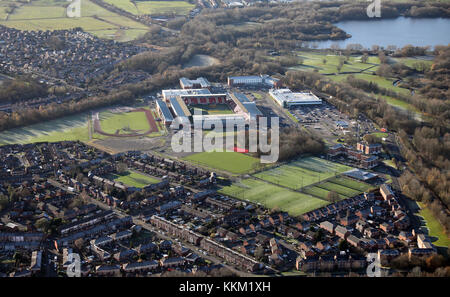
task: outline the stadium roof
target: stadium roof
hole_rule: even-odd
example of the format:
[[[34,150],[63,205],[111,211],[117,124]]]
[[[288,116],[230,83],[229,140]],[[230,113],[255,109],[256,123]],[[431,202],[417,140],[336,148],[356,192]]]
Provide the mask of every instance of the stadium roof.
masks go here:
[[[207,89],[169,89],[167,90],[163,90],[162,93],[164,99],[168,100],[172,98],[175,98],[180,95],[190,95],[207,94],[211,94],[211,92]]]
[[[173,119],[173,117],[166,103],[161,100],[157,99],[156,102],[156,103],[161,111],[161,112],[163,116],[166,121],[172,121]]]
[[[174,112],[176,116],[181,117],[187,117],[191,116],[191,113],[190,112],[183,101],[182,101],[180,97],[175,97],[177,98],[170,98],[169,100]]]
[[[260,110],[259,110],[254,102],[244,102],[243,104],[247,110],[251,117],[261,116],[263,115]]]
[[[245,94],[236,92],[234,93],[233,93],[236,98],[241,102],[243,103],[246,102],[251,102],[247,96]]]

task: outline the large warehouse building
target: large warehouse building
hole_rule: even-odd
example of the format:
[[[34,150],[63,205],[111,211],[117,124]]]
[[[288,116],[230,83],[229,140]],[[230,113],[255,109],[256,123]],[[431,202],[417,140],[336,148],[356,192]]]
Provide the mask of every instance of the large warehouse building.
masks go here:
[[[277,88],[281,86],[281,83],[279,79],[271,77],[272,76],[266,75],[261,75],[257,76],[238,76],[228,77],[228,86],[232,87],[233,86],[257,86]]]
[[[272,89],[268,92],[274,100],[282,107],[289,108],[294,106],[311,105],[318,105],[322,104],[322,100],[312,93],[310,92],[293,92],[289,89]]]

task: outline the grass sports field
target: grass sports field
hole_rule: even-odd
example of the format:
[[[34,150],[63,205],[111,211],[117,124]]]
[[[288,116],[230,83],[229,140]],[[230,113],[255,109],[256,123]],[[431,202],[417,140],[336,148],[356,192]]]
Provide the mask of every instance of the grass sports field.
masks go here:
[[[350,167],[318,158],[314,157],[310,157],[306,158],[303,158],[285,165],[274,168],[253,175],[256,177],[272,183],[281,185],[295,190],[324,180],[351,169]]]
[[[191,105],[190,104],[189,109],[193,115],[194,114],[194,110],[197,109],[201,111],[203,115],[225,114],[234,114],[234,113],[229,107],[227,104],[216,104],[210,105],[206,104],[198,104],[196,105]]]
[[[328,202],[324,200],[312,197],[312,196],[290,190],[280,187],[258,180],[251,178],[247,178],[238,183],[234,183],[230,186],[222,188],[219,192],[239,199],[246,200],[261,204],[268,208],[277,208],[286,211],[295,216],[300,215],[311,210],[321,207],[328,204]]]
[[[114,174],[108,177],[111,178],[116,181],[120,182],[126,185],[133,187],[142,188],[150,184],[158,183],[159,181],[158,179],[154,178],[134,172],[130,171],[128,171],[125,173],[120,175]]]
[[[144,132],[150,129],[150,126],[148,122],[144,112],[131,112],[117,113],[113,113],[109,111],[105,111],[100,113],[100,123],[101,127],[104,132],[114,134],[118,130],[129,132],[126,130],[131,130],[135,131]]]
[[[194,164],[202,165],[212,169],[217,169],[227,171],[231,173],[238,174],[243,174],[247,173],[256,168],[261,164],[259,159],[241,153],[233,152],[203,152],[190,155],[182,159],[189,161]]]
[[[91,113],[87,112],[61,118],[45,122],[0,132],[0,145],[13,144],[17,143],[22,144],[38,142],[77,141],[89,142],[88,119],[91,119]],[[115,121],[121,120],[122,127],[129,125],[124,120],[128,117],[115,114],[108,112],[104,112],[105,121],[104,124],[112,130],[116,126],[120,126]],[[148,127],[148,123],[146,117],[142,122],[142,116],[134,115],[128,118],[131,122],[130,127]],[[160,136],[164,128],[158,125],[159,132],[146,135],[148,137]],[[93,139],[103,139],[107,137],[93,132]],[[134,114],[144,114],[143,112]]]
[[[336,177],[338,178],[333,178],[328,180],[327,182],[343,186],[347,188],[353,189],[358,191],[361,192],[367,191],[375,187],[363,182],[360,182],[349,178],[343,177]]]
[[[69,29],[77,27],[81,27],[85,31],[102,38],[110,38],[119,41],[127,41],[132,40],[144,34],[148,31],[148,27],[142,24],[128,18],[107,10],[99,6],[88,0],[81,0],[81,18],[68,18],[66,12],[67,1],[57,0],[35,0],[27,3],[22,2],[0,1],[0,24],[22,30],[48,30]],[[12,13],[7,14],[4,8],[13,3],[18,6]]]
[[[70,116],[24,127],[12,129],[0,132],[0,145],[19,143],[20,144],[48,141],[50,142],[55,141],[73,140],[88,141],[89,136],[87,126],[87,120],[90,115],[89,113],[83,113],[71,116]]]
[[[288,212],[295,216],[299,215],[326,205],[330,203],[327,199],[330,191],[334,191],[338,193],[341,199],[352,197],[370,189],[371,185],[353,180],[345,177],[335,177],[335,174],[340,175],[341,173],[351,169],[350,167],[313,157],[309,157],[294,161],[288,164],[273,168],[254,174],[252,178],[247,178],[228,186],[223,187],[219,192],[242,200],[246,200],[261,204],[269,208],[278,208]],[[300,181],[303,177],[303,189]],[[302,188],[301,192],[296,190]]]
[[[422,203],[418,203],[420,207],[419,215],[423,217],[426,223],[426,226],[429,232],[428,236],[439,238],[435,241],[431,240],[433,244],[437,246],[448,247],[446,248],[450,247],[450,237],[446,235],[442,226],[439,222],[434,216],[429,209],[425,207]]]
[[[196,6],[185,1],[140,1],[138,0],[133,2],[129,0],[103,0],[107,3],[111,4],[132,14],[137,15],[142,15],[146,14],[155,15],[169,15],[173,14],[178,15],[186,15]]]
[[[142,136],[153,137],[162,135],[164,128],[156,122],[155,122],[153,127],[147,118],[146,112],[149,110],[153,118],[157,118],[157,114],[148,108],[142,108],[138,109],[128,108],[125,110],[107,110],[99,113],[98,115],[99,121],[95,118],[94,123],[95,130],[94,137],[100,136],[100,138],[106,136],[124,136],[128,134],[131,137],[138,137]]]

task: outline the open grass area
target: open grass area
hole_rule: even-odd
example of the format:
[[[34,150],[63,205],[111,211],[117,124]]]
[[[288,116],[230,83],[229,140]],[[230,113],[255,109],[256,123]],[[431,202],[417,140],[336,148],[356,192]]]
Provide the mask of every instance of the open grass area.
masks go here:
[[[351,169],[350,167],[318,158],[314,157],[308,157],[291,162],[287,164],[258,173],[253,176],[261,179],[293,189],[298,189],[324,180]]]
[[[171,14],[180,15],[186,15],[196,6],[186,1],[153,1],[139,0],[135,1],[125,0],[104,0],[105,2],[115,6],[128,12],[135,15],[143,15],[147,14],[160,15],[167,15]]]
[[[432,240],[432,243],[437,246],[440,246],[450,248],[450,237],[444,232],[444,228],[442,226],[427,207],[422,203],[418,203],[420,207],[419,215],[423,217],[426,223],[426,226],[429,232],[429,236],[433,238],[434,236],[438,240]]]
[[[395,61],[403,64],[413,69],[416,69],[417,64],[422,62],[428,66],[430,66],[433,64],[433,60],[428,60],[416,58],[406,57],[402,58],[394,58]]]
[[[341,58],[345,58],[344,56],[340,56],[333,54],[329,54],[325,52],[304,52],[300,51],[302,52],[297,52],[298,57],[302,59],[302,63],[293,69],[308,70],[312,71],[316,69],[319,73],[326,74],[331,74],[338,73],[337,69]],[[367,63],[361,63],[361,56],[350,56],[348,60],[346,60],[340,72],[347,72],[372,71],[376,70],[380,62],[378,57],[369,57]]]
[[[50,142],[75,140],[88,141],[88,137],[87,120],[89,116],[89,113],[83,113],[66,117],[24,127],[12,129],[6,131],[0,132],[0,145],[11,144],[17,143],[21,144],[48,141]]]
[[[193,115],[194,113],[194,109],[199,109],[202,113],[203,115],[224,114],[234,114],[234,113],[229,107],[227,104],[197,104],[195,105],[191,105],[190,104],[189,109]]]
[[[132,2],[128,0],[102,0],[105,2],[130,13],[136,15],[140,14],[139,13],[137,6]]]
[[[4,7],[0,7],[0,25],[3,25],[21,30],[55,30],[68,29],[80,27],[85,31],[101,38],[107,38],[114,39],[118,41],[128,41],[138,37],[146,33],[149,27],[128,18],[107,10],[88,0],[81,1],[81,17],[77,18],[68,18],[66,12],[67,1],[41,0],[35,0],[28,3],[20,3],[18,8],[6,18]]]
[[[109,111],[105,111],[100,113],[100,125],[104,132],[114,134],[118,130],[125,133],[131,133],[131,131],[135,131],[139,133],[145,132],[149,130],[150,126],[147,120],[146,116],[144,112],[131,112],[117,113],[113,113]]]
[[[312,187],[307,187],[302,189],[303,192],[312,196],[320,198],[325,200],[326,199],[327,199],[328,194],[330,191],[320,188],[316,186],[310,186]],[[340,198],[345,198],[347,197],[342,197],[342,195],[340,195],[339,194]]]
[[[375,83],[380,87],[388,89],[404,95],[410,95],[409,89],[402,88],[393,84],[395,78],[387,78],[375,75],[375,71],[378,69],[380,62],[379,58],[374,56],[369,56],[367,63],[361,63],[361,56],[350,56],[339,72],[337,68],[340,59],[345,57],[332,54],[325,52],[300,51],[296,53],[303,62],[297,66],[291,68],[306,71],[316,71],[322,74],[326,74],[328,78],[336,82],[345,82],[348,76],[352,74],[356,78],[361,79]],[[399,108],[421,114],[416,108],[408,103],[392,97],[386,96],[376,95],[391,105]],[[403,63],[408,66],[414,68],[415,63],[422,62],[430,66],[432,61],[414,58],[396,58],[392,61]],[[355,72],[353,73],[345,73],[347,72]]]
[[[195,5],[192,4],[185,1],[135,1],[137,6],[139,14],[162,15],[187,15],[191,10],[195,8]]]
[[[251,178],[245,179],[238,183],[233,183],[231,186],[223,187],[219,192],[239,199],[246,200],[261,204],[268,208],[278,208],[289,213],[294,216],[300,215],[304,213],[318,208],[327,205],[327,201],[320,199],[301,193],[293,191]]]
[[[351,179],[346,177],[336,177],[338,178],[333,178],[327,181],[327,182],[343,186],[352,189],[362,192],[367,191],[375,187],[369,184]]]
[[[0,132],[0,145],[13,144],[21,144],[41,142],[76,141],[89,142],[88,119],[92,124],[90,111],[78,114],[40,123],[19,128],[15,128]],[[149,129],[147,120],[143,112],[131,113],[127,116],[122,116],[108,112],[101,112],[106,120],[102,124],[102,129],[104,124],[114,133],[116,127],[127,127],[130,122],[130,128],[139,129],[139,127]],[[147,135],[147,137],[153,137],[163,135],[164,127],[160,131]],[[93,132],[92,139],[104,139],[108,137]]]
[[[128,171],[124,173],[119,175],[120,174],[112,174],[108,177],[116,181],[120,182],[126,185],[133,187],[142,188],[150,184],[158,183],[159,181],[158,179],[154,178],[134,172],[130,171]]]
[[[334,191],[338,193],[340,195],[347,197],[352,197],[357,195],[361,193],[362,191],[346,187],[345,186],[330,182],[326,182],[324,183],[319,184],[316,186],[329,191]]]
[[[357,73],[355,74],[341,74],[330,76],[328,77],[331,79],[338,82],[345,81],[349,75],[353,75],[355,78],[364,80],[375,83],[380,87],[384,88],[389,89],[396,92],[401,94],[408,95],[411,93],[408,89],[398,87],[393,85],[394,79],[387,78],[371,74],[363,73]]]
[[[212,169],[217,169],[227,171],[231,173],[238,174],[244,174],[249,172],[255,169],[259,166],[261,166],[260,160],[258,159],[242,153],[232,152],[203,152],[190,155],[184,158],[183,159],[192,163],[202,165]]]

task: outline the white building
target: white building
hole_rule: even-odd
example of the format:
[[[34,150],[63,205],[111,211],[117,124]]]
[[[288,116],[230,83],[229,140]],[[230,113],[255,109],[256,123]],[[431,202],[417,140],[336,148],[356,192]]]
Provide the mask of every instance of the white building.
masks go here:
[[[231,86],[243,86],[245,85],[250,86],[248,85],[254,86],[258,85],[272,87],[276,87],[279,83],[279,79],[271,77],[272,76],[266,75],[261,75],[257,76],[236,76],[228,77],[228,85]]]
[[[268,92],[271,96],[280,106],[288,108],[292,106],[313,105],[318,105],[322,104],[322,100],[312,93],[310,92],[293,92],[289,89],[285,88],[286,89],[272,89]]]

